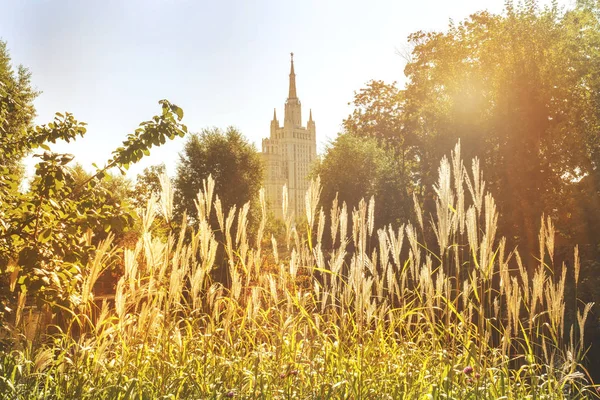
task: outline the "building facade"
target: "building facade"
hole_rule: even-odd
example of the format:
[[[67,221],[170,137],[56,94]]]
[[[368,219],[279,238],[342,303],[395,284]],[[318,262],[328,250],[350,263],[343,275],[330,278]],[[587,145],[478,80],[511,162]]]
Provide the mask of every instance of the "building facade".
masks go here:
[[[288,206],[297,218],[305,214],[304,198],[310,182],[308,176],[312,162],[316,160],[316,127],[310,110],[307,125],[302,127],[301,104],[296,91],[296,77],[294,69],[293,53],[291,53],[291,68],[289,76],[289,90],[284,112],[283,125],[281,125],[274,109],[273,118],[270,127],[270,137],[262,140],[262,155],[265,167],[265,195],[276,218],[283,218],[282,200],[283,186],[287,184],[288,192]]]

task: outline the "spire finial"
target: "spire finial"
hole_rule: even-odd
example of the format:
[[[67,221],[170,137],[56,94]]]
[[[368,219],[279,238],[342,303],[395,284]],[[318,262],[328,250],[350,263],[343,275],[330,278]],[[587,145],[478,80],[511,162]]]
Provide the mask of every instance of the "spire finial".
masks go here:
[[[289,89],[289,93],[288,98],[293,99],[291,98],[296,99],[297,97],[296,90],[295,73],[294,69],[293,52],[290,53],[291,57],[291,65],[290,76]]]
[[[312,115],[312,109],[310,109],[309,114],[309,122],[313,122]]]
[[[276,112],[276,108],[274,108],[273,121],[277,121]]]

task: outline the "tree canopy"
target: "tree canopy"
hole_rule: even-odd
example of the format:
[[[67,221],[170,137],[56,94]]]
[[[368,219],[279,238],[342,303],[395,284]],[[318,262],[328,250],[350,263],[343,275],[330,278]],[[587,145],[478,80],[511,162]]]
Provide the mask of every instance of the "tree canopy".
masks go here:
[[[219,196],[224,211],[235,205],[240,207],[247,202],[256,200],[263,181],[263,167],[261,158],[254,146],[235,128],[230,127],[223,131],[217,128],[205,129],[198,134],[192,134],[187,141],[181,154],[174,183],[176,208],[180,212],[187,211],[188,215],[193,217],[198,214],[194,203],[205,179],[212,176],[215,181],[215,191]]]
[[[9,167],[12,172],[19,172],[18,177],[22,177],[22,173],[19,169],[21,160],[30,150],[28,137],[35,113],[33,101],[39,93],[31,87],[31,74],[28,69],[20,65],[14,70],[6,42],[0,40],[0,118],[2,135],[0,135],[0,166]]]
[[[410,184],[403,176],[400,164],[393,151],[388,151],[378,143],[377,139],[372,137],[362,137],[348,133],[340,135],[329,145],[323,158],[313,169],[313,174],[320,176],[323,187],[321,195],[322,204],[329,207],[337,196],[340,205],[345,202],[350,211],[357,206],[362,197],[368,200],[372,195],[376,197],[375,219],[376,223],[384,225],[406,219],[413,201],[409,196]]]
[[[446,32],[415,32],[408,37],[412,50],[404,71],[409,81],[403,90],[379,81],[370,82],[355,95],[355,110],[344,123],[345,131],[364,137],[375,137],[392,145],[397,153],[405,155],[410,164],[407,174],[417,187],[428,188],[433,185],[439,159],[460,139],[465,159],[479,157],[487,177],[488,187],[496,197],[504,222],[501,231],[519,244],[525,254],[534,251],[540,215],[551,215],[567,232],[573,224],[573,205],[566,199],[580,191],[579,180],[586,180],[590,189],[597,180],[600,143],[600,24],[598,4],[591,1],[580,1],[575,9],[563,11],[556,4],[541,8],[535,1],[528,0],[517,6],[508,1],[504,14],[479,12],[458,23],[451,23]],[[598,197],[598,188],[594,187],[591,194]]]

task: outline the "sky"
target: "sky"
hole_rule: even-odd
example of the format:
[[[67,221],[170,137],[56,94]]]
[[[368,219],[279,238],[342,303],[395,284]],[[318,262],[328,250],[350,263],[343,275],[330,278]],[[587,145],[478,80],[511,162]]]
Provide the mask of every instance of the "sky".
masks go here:
[[[261,139],[268,136],[274,107],[281,119],[288,88],[290,52],[294,52],[298,96],[302,102],[305,121],[311,108],[316,125],[319,153],[340,132],[342,120],[350,114],[353,94],[372,79],[404,84],[404,59],[398,54],[407,49],[407,37],[412,32],[446,30],[451,19],[457,23],[476,11],[502,12],[504,0],[424,0],[416,1],[294,0],[252,1],[156,0],[98,1],[0,0],[0,39],[6,41],[14,63],[28,67],[32,73],[33,86],[42,92],[35,102],[38,124],[50,122],[56,112],[72,112],[75,118],[88,124],[86,136],[74,143],[52,145],[52,151],[71,153],[88,170],[93,171],[92,162],[102,166],[112,153],[139,124],[160,112],[159,99],[167,99],[183,108],[185,115],[183,121],[193,133],[208,127],[236,127],[260,150]],[[153,150],[150,155],[131,167],[128,176],[133,178],[147,166],[164,163],[173,177],[185,139],[179,138]],[[26,164],[31,173],[35,161],[29,159]],[[569,6],[575,0],[562,0],[559,4]]]

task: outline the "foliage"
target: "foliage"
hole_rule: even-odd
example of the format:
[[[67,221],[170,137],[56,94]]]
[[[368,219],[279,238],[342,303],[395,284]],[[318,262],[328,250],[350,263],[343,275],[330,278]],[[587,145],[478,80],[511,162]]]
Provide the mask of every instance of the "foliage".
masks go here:
[[[405,70],[409,82],[403,94],[404,129],[418,136],[421,144],[419,148],[423,183],[429,186],[433,181],[437,161],[460,137],[466,156],[478,156],[489,173],[490,190],[497,196],[501,212],[505,217],[501,232],[519,232],[519,236],[512,238],[520,244],[524,254],[531,254],[536,248],[537,216],[543,212],[557,219],[556,210],[568,211],[560,203],[568,197],[574,181],[596,170],[600,128],[598,101],[600,82],[597,66],[600,61],[600,21],[597,5],[580,6],[573,10],[561,11],[556,4],[541,9],[533,0],[528,0],[516,7],[509,1],[503,16],[480,11],[459,24],[452,23],[447,32],[416,32],[408,38],[414,48]],[[574,221],[558,220],[558,227],[569,226]]]
[[[217,185],[215,189],[219,194],[223,208],[227,209],[234,205],[241,206],[252,199],[256,201],[263,181],[263,168],[261,159],[254,146],[248,142],[240,132],[233,127],[229,127],[225,132],[217,128],[205,129],[199,134],[192,134],[186,143],[183,151],[180,155],[180,161],[177,167],[177,175],[174,181],[176,206],[180,213],[185,209],[192,218],[198,217],[194,203],[197,197],[197,193],[203,188],[202,182],[211,175],[215,180]]]
[[[395,156],[393,151],[386,150],[375,138],[366,138],[346,133],[338,136],[328,147],[324,156],[313,169],[312,174],[316,176],[320,176],[323,187],[322,199],[327,204],[331,204],[337,196],[339,205],[346,203],[349,208],[357,206],[361,199],[373,196],[380,199],[382,206],[376,211],[375,220],[379,224],[384,225],[404,220],[409,216],[412,200],[409,196],[411,186],[408,180],[402,173],[400,162]]]
[[[121,230],[131,222],[132,216],[123,199],[114,197],[107,189],[111,184],[108,173],[111,168],[118,168],[123,172],[132,163],[136,162],[154,146],[185,133],[186,127],[180,123],[183,113],[181,109],[166,100],[161,100],[162,113],[145,122],[123,142],[123,146],[114,151],[104,167],[78,184],[68,166],[73,157],[68,154],[58,154],[47,151],[36,155],[40,160],[36,167],[35,175],[28,191],[23,193],[18,190],[18,177],[5,166],[0,181],[0,274],[2,278],[3,310],[13,310],[17,295],[19,306],[23,305],[27,296],[34,296],[39,302],[60,307],[68,307],[80,300],[72,294],[81,284],[83,269],[93,255],[96,248],[88,233],[93,232]],[[48,150],[46,143],[61,140],[70,141],[86,133],[85,124],[79,122],[69,113],[63,114],[57,113],[54,122],[31,129],[22,134],[19,141],[3,141],[0,149],[5,158],[20,156],[33,149],[40,148]]]
[[[45,345],[14,350],[0,361],[0,391],[12,398],[78,398],[85,399],[142,398],[280,398],[487,399],[575,399],[595,396],[595,387],[580,362],[585,352],[582,328],[592,305],[583,305],[572,327],[563,320],[565,280],[579,281],[579,263],[555,276],[550,273],[554,254],[552,221],[544,222],[540,237],[540,262],[535,264],[536,275],[531,282],[516,250],[507,251],[505,238],[496,238],[498,212],[474,161],[468,173],[457,145],[450,159],[443,158],[435,187],[437,210],[432,220],[441,253],[434,253],[419,241],[423,231],[421,209],[415,208],[416,222],[377,229],[364,200],[348,214],[334,204],[331,215],[338,216],[326,234],[334,237],[335,248],[327,256],[322,249],[324,213],[316,213],[320,190],[314,182],[307,194],[306,218],[310,230],[317,232],[314,243],[300,238],[293,239],[291,255],[284,259],[272,254],[279,268],[265,273],[261,262],[272,249],[249,243],[245,230],[247,214],[219,208],[211,178],[206,181],[198,198],[200,214],[188,244],[181,235],[163,241],[151,231],[157,207],[153,197],[143,216],[144,232],[134,249],[124,250],[125,272],[117,285],[114,307],[94,302],[92,292],[75,312],[72,323]],[[234,280],[228,290],[210,278],[218,248],[232,255],[228,267]],[[83,288],[92,288],[95,275],[116,251],[108,241],[100,245],[95,258],[85,270]],[[215,214],[220,229],[227,239],[219,244],[208,220]],[[242,228],[238,235],[231,235],[234,223]],[[164,194],[159,208],[169,207]],[[324,273],[325,280],[315,280],[315,273]],[[375,247],[368,246],[372,237],[377,238]]]
[[[354,101],[351,104],[355,107],[352,113],[343,123],[344,131],[355,135],[376,138],[381,141],[397,144],[399,145],[404,138],[402,136],[404,132],[403,128],[402,91],[397,88],[396,83],[388,84],[382,81],[369,81],[366,86],[355,93]]]
[[[23,66],[18,66],[16,72],[12,68],[11,61],[6,42],[0,40],[0,131],[3,135],[0,135],[0,166],[9,168],[11,173],[16,174],[22,179],[22,172],[19,168],[21,159],[31,150],[29,146],[27,133],[32,124],[35,112],[33,101],[39,93],[31,88],[31,73]]]
[[[161,191],[160,176],[166,174],[166,167],[164,163],[145,168],[143,172],[137,176],[135,186],[129,193],[130,198],[132,199],[133,205],[137,208],[144,208],[152,195],[158,196]]]

